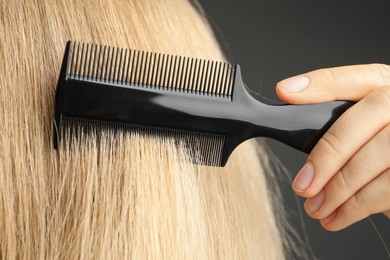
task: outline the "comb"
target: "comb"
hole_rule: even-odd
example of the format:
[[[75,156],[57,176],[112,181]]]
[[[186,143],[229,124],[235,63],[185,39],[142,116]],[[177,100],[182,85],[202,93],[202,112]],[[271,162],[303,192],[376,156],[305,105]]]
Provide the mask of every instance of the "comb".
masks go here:
[[[303,105],[268,105],[252,96],[242,81],[240,66],[228,63],[164,54],[69,41],[66,45],[55,97],[55,117],[54,148],[58,148],[60,142],[67,141],[64,132],[71,130],[74,136],[81,136],[80,131],[87,133],[94,132],[98,134],[102,130],[123,131],[164,139],[169,138],[177,144],[186,147],[192,163],[211,166],[224,166],[233,150],[243,141],[256,137],[268,137],[273,138],[299,150],[308,153],[335,120],[354,103],[338,101],[323,104]]]

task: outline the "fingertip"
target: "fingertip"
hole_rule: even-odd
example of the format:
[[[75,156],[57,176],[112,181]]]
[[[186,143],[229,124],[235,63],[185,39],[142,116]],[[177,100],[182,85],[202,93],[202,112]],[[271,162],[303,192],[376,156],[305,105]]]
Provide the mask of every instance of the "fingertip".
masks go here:
[[[315,173],[314,164],[310,161],[312,160],[308,159],[304,166],[301,169],[297,174],[293,182],[292,187],[295,192],[300,196],[305,197],[311,197],[317,194],[320,190],[314,193],[312,186],[316,176],[315,177]]]
[[[294,192],[299,196],[305,198],[311,198],[319,194],[322,190],[321,188],[317,188],[310,186],[307,190],[303,191],[295,190],[293,186],[293,188]]]
[[[320,222],[323,228],[328,231],[331,232],[336,232],[341,230],[343,228],[338,228],[333,226],[330,222],[330,224],[323,224],[320,219]]]
[[[292,94],[293,93],[298,93],[303,91],[309,87],[310,81],[309,77],[303,75],[299,75],[297,76],[291,77],[283,80],[278,83],[278,87],[285,92],[288,93]]]
[[[321,219],[320,222],[324,229],[325,229],[328,231],[334,232],[342,229],[344,228],[339,225],[337,225],[337,211],[332,212],[330,215],[325,218]]]
[[[313,181],[309,188],[304,192],[304,196],[307,197],[312,197],[316,196],[319,192],[321,192],[324,187],[322,186],[318,186],[315,182],[315,180],[313,180]]]
[[[281,88],[279,84],[281,83],[277,83],[275,90],[278,97],[283,101],[287,103],[291,103],[289,101],[289,97],[288,93],[287,93]]]
[[[307,200],[306,201],[304,206],[306,211],[311,217],[318,219],[322,217],[318,214],[318,212],[324,203],[325,201],[325,194],[324,190],[323,190],[318,193],[318,194],[313,197],[312,197]]]
[[[276,93],[279,98],[284,102],[288,104],[299,104],[299,102],[295,99],[297,98],[295,94],[295,96],[290,93],[286,92],[283,88],[280,87],[280,81],[276,86]]]
[[[280,86],[280,81],[276,86],[275,90],[278,97],[284,102],[288,104],[298,105],[299,104],[311,104],[316,102],[311,100],[307,93],[306,94],[300,93],[291,93],[286,91],[281,87]]]
[[[302,191],[296,190],[295,191],[294,186],[292,186],[293,191],[297,194],[295,195],[297,195],[304,198],[308,198],[311,197],[306,194],[306,191]]]

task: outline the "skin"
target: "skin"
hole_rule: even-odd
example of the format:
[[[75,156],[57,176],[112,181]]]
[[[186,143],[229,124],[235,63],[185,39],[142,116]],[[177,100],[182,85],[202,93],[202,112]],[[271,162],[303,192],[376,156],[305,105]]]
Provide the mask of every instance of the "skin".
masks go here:
[[[278,96],[287,103],[294,104],[307,104],[343,100],[358,102],[343,114],[331,127],[314,148],[310,154],[305,165],[297,175],[292,185],[295,192],[300,196],[307,198],[304,206],[308,215],[319,220],[324,228],[330,231],[338,231],[372,214],[383,213],[390,219],[390,71],[390,66],[382,64],[371,64],[367,65],[348,66],[317,70],[287,79],[278,83],[276,89]]]

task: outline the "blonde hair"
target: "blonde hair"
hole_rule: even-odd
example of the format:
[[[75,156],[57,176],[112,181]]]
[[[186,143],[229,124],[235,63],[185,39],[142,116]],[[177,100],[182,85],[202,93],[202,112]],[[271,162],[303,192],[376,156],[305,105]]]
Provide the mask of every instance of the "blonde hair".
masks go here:
[[[78,0],[56,1],[0,1],[0,137],[0,258],[5,259],[105,259],[141,258],[198,259],[283,259],[283,248],[267,189],[263,168],[258,157],[266,155],[250,141],[242,144],[233,154],[225,168],[202,167],[185,163],[186,151],[170,142],[128,133],[115,134],[105,131],[99,144],[94,136],[74,140],[75,145],[61,147],[59,151],[53,150],[53,105],[55,88],[66,39],[210,59],[224,60],[223,56],[207,23],[189,2],[180,0],[116,1],[107,0],[87,1]]]

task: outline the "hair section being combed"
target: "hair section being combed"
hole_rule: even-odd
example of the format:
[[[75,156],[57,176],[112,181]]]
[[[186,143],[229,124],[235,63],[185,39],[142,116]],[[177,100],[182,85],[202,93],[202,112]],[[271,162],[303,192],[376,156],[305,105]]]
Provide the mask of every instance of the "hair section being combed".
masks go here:
[[[0,138],[0,258],[5,259],[283,259],[283,245],[274,216],[262,166],[258,158],[257,148],[253,142],[246,142],[236,149],[225,168],[202,167],[185,163],[187,152],[167,139],[163,141],[137,134],[103,131],[99,137],[92,135],[72,141],[72,145],[61,144],[58,151],[53,149],[53,129],[54,93],[66,40],[72,40],[207,59],[225,60],[208,25],[189,2],[181,0],[115,1],[108,0],[28,1],[0,1]]]

